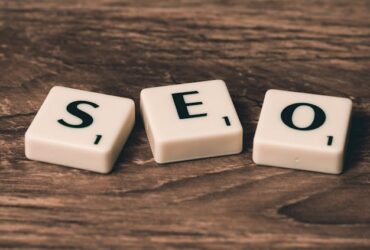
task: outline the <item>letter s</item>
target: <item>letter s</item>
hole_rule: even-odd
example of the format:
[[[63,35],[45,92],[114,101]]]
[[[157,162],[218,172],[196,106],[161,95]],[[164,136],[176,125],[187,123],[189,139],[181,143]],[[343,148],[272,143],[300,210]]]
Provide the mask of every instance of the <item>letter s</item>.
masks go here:
[[[78,108],[78,105],[82,104],[86,104],[96,108],[100,106],[96,104],[88,101],[75,101],[68,104],[67,108],[66,108],[69,113],[81,119],[81,123],[79,124],[72,124],[68,123],[62,119],[59,119],[58,122],[62,125],[72,128],[84,128],[89,126],[93,123],[93,119],[90,115],[83,111]]]

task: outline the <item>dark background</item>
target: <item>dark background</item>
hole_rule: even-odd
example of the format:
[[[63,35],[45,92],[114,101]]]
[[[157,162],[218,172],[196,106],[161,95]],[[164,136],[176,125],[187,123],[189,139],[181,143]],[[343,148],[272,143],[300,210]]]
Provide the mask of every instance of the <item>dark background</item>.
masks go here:
[[[237,249],[242,248],[370,248],[370,170],[369,166],[370,84],[370,1],[200,1],[151,1],[80,0],[74,1],[12,1],[0,1],[0,247],[17,248],[155,248],[159,249],[180,247]],[[133,98],[138,106],[140,90],[147,87],[214,79],[226,80],[244,129],[245,136],[243,152],[238,155],[160,165],[154,162],[139,113],[135,128],[112,173],[104,175],[27,160],[24,154],[24,133],[51,87],[58,85]],[[341,175],[330,175],[279,168],[256,166],[251,159],[253,137],[265,91],[272,88],[352,98],[354,105],[353,121],[345,172]]]

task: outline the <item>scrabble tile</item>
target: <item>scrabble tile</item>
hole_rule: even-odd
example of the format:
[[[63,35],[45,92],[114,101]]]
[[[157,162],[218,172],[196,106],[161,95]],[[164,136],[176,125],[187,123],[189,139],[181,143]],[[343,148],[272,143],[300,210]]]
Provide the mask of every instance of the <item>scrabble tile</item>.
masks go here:
[[[239,153],[242,149],[242,141],[243,133],[242,128],[225,83],[220,80],[209,81],[157,87],[144,89],[141,93],[141,110],[146,130],[155,161],[159,163],[163,163]]]
[[[135,119],[135,108],[134,103],[131,99],[90,92],[62,87],[53,87],[49,93],[27,131],[25,137],[25,155],[30,159],[103,173],[107,173],[111,171],[113,165],[133,127]]]
[[[335,174],[341,173],[343,168],[343,159],[351,115],[352,103],[350,99],[344,98],[293,92],[276,90],[270,90],[266,93],[263,105],[254,139],[253,154],[253,161],[258,164]]]

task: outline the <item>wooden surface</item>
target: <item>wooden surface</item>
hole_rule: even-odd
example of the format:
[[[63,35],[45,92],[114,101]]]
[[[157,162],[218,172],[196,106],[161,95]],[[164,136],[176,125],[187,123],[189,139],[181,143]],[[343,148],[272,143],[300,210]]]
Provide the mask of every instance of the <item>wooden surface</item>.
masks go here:
[[[135,248],[222,248],[226,249],[251,248],[333,248],[370,249],[370,133],[370,1],[208,1],[127,1],[105,0],[51,1],[10,1],[0,1],[0,248],[55,248],[59,249],[92,248],[128,249]],[[24,154],[24,133],[51,87],[59,85],[133,98],[138,105],[140,90],[146,87],[197,81],[223,78],[227,83],[245,131],[245,148],[239,155],[161,165],[154,163],[139,113],[136,126],[112,173],[103,175],[27,160]],[[342,175],[330,175],[270,167],[256,166],[251,159],[253,134],[257,123],[265,91],[272,88],[348,97],[354,101],[354,112],[346,169]]]

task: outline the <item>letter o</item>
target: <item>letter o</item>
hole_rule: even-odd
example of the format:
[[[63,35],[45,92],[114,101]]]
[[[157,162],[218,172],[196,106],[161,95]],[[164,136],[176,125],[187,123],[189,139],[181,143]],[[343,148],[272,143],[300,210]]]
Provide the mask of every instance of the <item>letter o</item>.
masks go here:
[[[326,115],[324,111],[319,107],[315,105],[308,103],[297,103],[289,105],[285,108],[284,109],[281,114],[281,118],[284,123],[284,124],[293,129],[304,131],[313,130],[318,128],[324,124],[326,119]],[[302,128],[296,126],[293,122],[292,118],[296,108],[300,107],[301,106],[307,106],[313,109],[314,113],[314,118],[312,122],[309,126]]]

